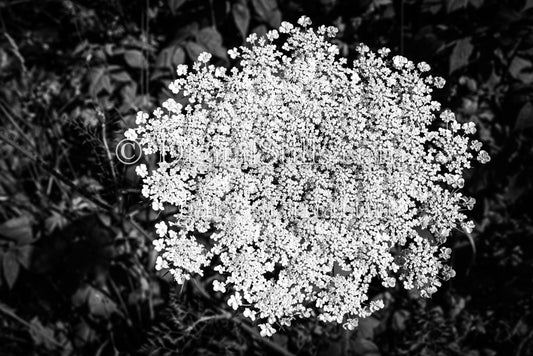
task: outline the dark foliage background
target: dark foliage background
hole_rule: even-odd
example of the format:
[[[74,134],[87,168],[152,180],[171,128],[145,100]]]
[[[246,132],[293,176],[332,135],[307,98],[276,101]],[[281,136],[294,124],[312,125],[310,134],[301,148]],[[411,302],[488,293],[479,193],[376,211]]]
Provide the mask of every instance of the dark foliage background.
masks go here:
[[[366,355],[533,355],[533,225],[532,218],[533,102],[533,0],[486,0],[6,0],[0,1],[0,346],[0,355]],[[354,333],[306,319],[268,340],[259,337],[256,327],[227,310],[223,296],[212,291],[209,276],[180,286],[154,270],[153,225],[165,216],[154,214],[142,196],[132,166],[124,166],[115,158],[115,148],[125,128],[133,126],[136,110],[149,110],[170,94],[166,88],[180,62],[190,64],[202,50],[212,52],[218,65],[232,66],[225,51],[241,44],[248,33],[264,33],[284,20],[293,21],[305,13],[317,24],[335,24],[341,30],[336,40],[343,56],[353,56],[353,46],[362,41],[374,49],[385,46],[414,60],[432,64],[435,73],[449,79],[445,89],[439,92],[439,100],[458,113],[459,120],[473,120],[493,159],[489,164],[468,172],[466,191],[479,201],[472,215],[478,226],[470,236],[457,232],[449,242],[457,275],[430,300],[421,300],[399,289],[380,292],[387,308],[364,321]]]

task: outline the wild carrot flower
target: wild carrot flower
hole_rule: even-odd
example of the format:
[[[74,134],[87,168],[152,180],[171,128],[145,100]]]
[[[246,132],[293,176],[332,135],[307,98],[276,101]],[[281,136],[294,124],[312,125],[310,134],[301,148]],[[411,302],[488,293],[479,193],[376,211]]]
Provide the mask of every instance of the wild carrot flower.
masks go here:
[[[185,96],[183,101],[168,100],[149,117],[140,113],[137,127],[126,134],[137,139],[146,154],[158,152],[165,160],[149,173],[143,167],[136,170],[144,181],[143,194],[152,200],[154,209],[164,209],[165,205],[177,206],[180,212],[166,224],[161,222],[156,229],[161,238],[154,243],[160,254],[156,267],[169,269],[180,284],[212,263],[222,279],[213,282],[213,290],[230,293],[228,304],[259,324],[263,336],[275,333],[274,324],[288,325],[295,317],[309,317],[317,311],[319,320],[340,323],[350,330],[357,326],[357,320],[383,307],[382,300],[369,300],[368,290],[371,282],[380,281],[386,287],[394,287],[398,281],[404,288],[417,290],[426,298],[441,286],[441,279],[453,278],[454,272],[445,262],[450,256],[450,250],[441,247],[454,227],[472,231],[473,225],[462,211],[473,208],[474,201],[460,192],[463,170],[469,168],[475,154],[482,163],[491,159],[478,142],[470,139],[476,128],[472,123],[459,124],[451,111],[440,112],[440,104],[432,99],[433,88],[444,86],[444,79],[426,74],[431,68],[425,63],[415,64],[403,56],[390,57],[388,48],[375,53],[360,45],[358,57],[350,67],[327,38],[337,33],[331,28],[308,29],[310,18],[302,17],[296,26],[284,21],[278,31],[268,32],[267,38],[249,35],[249,45],[229,50],[229,57],[239,59],[241,66],[227,71],[209,64],[210,54],[202,53],[190,72],[183,66],[178,67],[179,78],[169,85],[172,92]],[[195,238],[196,234],[210,232],[208,242]]]

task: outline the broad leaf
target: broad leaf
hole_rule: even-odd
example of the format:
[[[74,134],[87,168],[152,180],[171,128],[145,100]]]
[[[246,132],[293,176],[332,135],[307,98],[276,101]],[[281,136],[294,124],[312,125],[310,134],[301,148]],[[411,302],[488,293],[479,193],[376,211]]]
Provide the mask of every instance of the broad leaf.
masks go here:
[[[450,57],[450,63],[449,72],[450,74],[457,70],[462,68],[466,66],[469,62],[469,58],[473,51],[473,46],[471,43],[471,39],[472,38],[469,37],[458,40],[454,48]]]
[[[185,52],[181,46],[177,46],[174,50],[171,59],[171,66],[174,70],[179,64],[181,64],[185,63],[186,57]]]
[[[185,45],[185,49],[188,56],[191,60],[196,61],[201,53],[206,51],[206,48],[192,41],[188,41]]]
[[[138,50],[129,50],[124,53],[124,57],[126,62],[130,67],[139,69],[143,69],[147,67],[147,62],[142,52]]]
[[[532,65],[531,61],[522,57],[515,56],[512,61],[509,68],[509,72],[511,76],[522,81],[523,83],[527,84],[531,84],[533,81],[533,74],[531,73]]]
[[[7,221],[0,225],[0,235],[3,237],[22,245],[31,242],[33,237],[32,231],[31,222],[28,216],[23,216],[14,218]]]
[[[167,47],[160,52],[157,58],[156,63],[156,67],[162,69],[176,70],[177,65],[184,63],[186,58],[185,52],[181,46],[175,45]]]
[[[112,73],[111,76],[114,81],[121,83],[127,83],[132,82],[132,79],[130,75],[125,71],[117,71],[119,72]]]
[[[89,293],[87,302],[89,306],[90,312],[96,316],[107,318],[112,314],[117,311],[116,304],[109,298],[101,292],[93,288],[91,288]]]
[[[254,9],[258,16],[261,20],[268,23],[269,21],[269,17],[274,10],[277,9],[277,4],[276,0],[252,0],[253,5]]]
[[[91,96],[96,97],[100,92],[105,91],[110,94],[112,93],[113,89],[109,76],[105,67],[99,67],[91,70],[88,75],[89,83],[89,92]]]
[[[251,16],[248,8],[245,4],[239,3],[235,3],[232,8],[232,15],[237,28],[238,28],[243,38],[245,38],[247,34]]]
[[[2,262],[3,272],[4,278],[7,283],[8,287],[11,289],[16,281],[20,270],[20,265],[17,260],[16,251],[14,250],[10,250],[4,254]]]
[[[271,11],[267,19],[267,23],[272,27],[274,28],[278,28],[280,26],[282,17],[281,11],[278,9],[274,9],[276,10]]]
[[[22,266],[27,269],[29,269],[30,264],[31,260],[31,255],[33,251],[33,246],[29,245],[24,245],[26,246],[20,246],[16,248],[16,254],[17,260],[21,266]]]
[[[227,54],[226,50],[222,45],[222,37],[220,33],[216,29],[212,27],[208,27],[201,29],[198,33],[196,37],[198,43],[204,47],[210,53],[220,58],[226,58]]]

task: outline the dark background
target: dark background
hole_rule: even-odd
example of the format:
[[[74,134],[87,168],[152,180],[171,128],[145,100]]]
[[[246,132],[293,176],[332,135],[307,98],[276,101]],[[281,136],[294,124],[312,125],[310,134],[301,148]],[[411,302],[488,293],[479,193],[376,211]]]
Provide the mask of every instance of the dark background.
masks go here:
[[[130,0],[0,0],[0,263],[0,355],[321,355],[325,356],[350,355],[533,355],[533,224],[532,220],[533,34],[533,1],[493,0],[162,0],[158,1]],[[264,33],[284,20],[294,22],[305,13],[317,24],[337,25],[341,30],[336,40],[344,56],[353,57],[353,47],[362,41],[375,50],[385,45],[415,61],[426,61],[449,82],[436,98],[457,113],[459,121],[475,121],[479,136],[492,157],[491,162],[467,172],[465,192],[478,200],[472,216],[478,226],[470,236],[457,231],[447,244],[453,248],[452,262],[458,274],[430,299],[421,299],[398,288],[375,292],[387,302],[384,310],[362,321],[358,330],[350,332],[311,320],[301,320],[268,340],[259,338],[257,327],[229,312],[222,295],[211,290],[211,275],[179,287],[164,274],[154,272],[153,224],[165,217],[152,213],[149,202],[142,198],[133,166],[122,165],[115,157],[115,149],[126,127],[132,127],[137,110],[150,110],[169,94],[166,88],[179,63],[191,64],[201,51],[213,52],[216,64],[230,66],[225,50],[242,44],[246,33]]]

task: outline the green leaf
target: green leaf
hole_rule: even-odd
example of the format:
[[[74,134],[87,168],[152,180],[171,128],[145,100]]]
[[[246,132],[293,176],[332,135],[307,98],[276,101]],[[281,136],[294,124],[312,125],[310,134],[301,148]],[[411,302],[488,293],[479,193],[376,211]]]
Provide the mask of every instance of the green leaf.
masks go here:
[[[114,81],[121,83],[127,83],[132,82],[132,78],[131,77],[127,72],[123,71],[117,71],[119,72],[112,73],[111,76]]]
[[[248,8],[245,4],[239,3],[235,3],[232,8],[232,15],[237,28],[238,28],[243,38],[245,38],[247,34],[251,16]]]
[[[100,221],[104,226],[109,227],[111,226],[111,218],[108,214],[102,213],[98,213],[97,216]]]
[[[124,57],[126,62],[130,67],[134,68],[143,69],[147,67],[147,62],[142,52],[138,50],[128,50],[124,53]]]
[[[91,96],[96,97],[100,92],[105,91],[110,94],[112,93],[113,89],[110,79],[109,75],[108,75],[105,67],[101,67],[91,69],[88,75],[89,83],[89,92]]]
[[[452,51],[450,58],[450,63],[449,72],[450,74],[457,70],[466,66],[469,62],[469,58],[472,53],[474,48],[471,43],[471,39],[472,38],[469,37],[458,40]]]
[[[10,250],[4,254],[2,263],[3,271],[4,278],[8,286],[10,290],[15,283],[19,273],[20,269],[20,265],[17,260],[16,251],[14,250]]]
[[[220,33],[216,29],[212,27],[207,27],[202,29],[198,32],[196,36],[197,42],[205,48],[210,53],[220,58],[227,58],[227,53],[226,49],[222,45],[222,37]]]
[[[27,269],[29,269],[30,264],[31,260],[31,255],[33,251],[33,246],[29,245],[24,245],[26,246],[21,246],[16,248],[16,254],[17,260],[20,264],[22,266]]]
[[[175,14],[180,7],[187,1],[185,0],[168,0],[168,4],[172,13]]]
[[[206,48],[192,41],[189,41],[185,43],[185,49],[187,54],[190,59],[196,61],[201,53],[206,51]]]
[[[527,102],[520,110],[518,114],[515,126],[515,130],[523,130],[529,128],[533,126],[533,106],[531,102]]]
[[[186,56],[185,52],[181,46],[180,46],[175,47],[175,48],[171,58],[171,66],[174,70],[179,64],[181,64],[185,63],[186,57]]]
[[[186,58],[185,52],[181,46],[176,45],[172,45],[163,49],[159,54],[156,60],[156,67],[162,69],[176,70],[177,65],[184,63]]]
[[[269,20],[272,15],[272,12],[278,8],[276,0],[252,0],[252,3],[255,11],[259,18],[263,21],[270,24]]]
[[[13,218],[7,221],[0,225],[0,235],[21,245],[26,244],[32,241],[33,237],[31,223],[29,216],[24,216]]]
[[[88,302],[90,312],[94,315],[100,317],[108,318],[112,314],[117,311],[116,304],[108,297],[98,290],[91,288],[89,292],[88,298],[87,302]]]
[[[523,83],[527,84],[531,84],[533,81],[533,74],[530,72],[532,68],[532,64],[530,60],[521,57],[515,56],[512,61],[509,68],[509,72],[511,76],[522,81]]]
[[[446,8],[448,13],[449,13],[453,12],[462,8],[465,8],[468,2],[468,0],[446,0]]]
[[[274,9],[270,14],[267,19],[267,23],[272,27],[274,28],[278,28],[281,24],[282,15],[280,10],[278,9]]]

